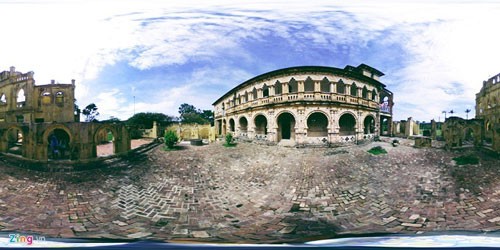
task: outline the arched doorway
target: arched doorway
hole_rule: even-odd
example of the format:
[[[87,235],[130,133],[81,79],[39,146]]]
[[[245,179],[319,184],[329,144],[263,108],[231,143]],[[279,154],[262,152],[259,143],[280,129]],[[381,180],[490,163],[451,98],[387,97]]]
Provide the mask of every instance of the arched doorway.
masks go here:
[[[246,118],[246,117],[241,116],[243,117],[240,117],[239,121],[240,131],[243,133],[247,133],[248,127],[248,122]]]
[[[465,131],[463,144],[466,145],[470,145],[474,144],[474,133],[472,128],[466,128]]]
[[[368,115],[364,120],[364,134],[373,134],[375,131],[375,120],[372,116]]]
[[[325,114],[324,114],[320,112],[315,112],[310,115],[307,120],[307,127],[308,125],[307,136],[310,137],[324,137],[328,136],[328,119]]]
[[[265,116],[263,115],[257,115],[255,118],[254,123],[255,121],[255,134],[260,135],[267,135],[267,120]]]
[[[295,139],[295,119],[293,115],[287,112],[280,114],[277,119],[278,127],[278,140],[289,139]]]
[[[70,140],[70,136],[65,130],[60,128],[56,128],[49,133],[48,140],[48,156],[47,154],[48,159],[57,160],[66,159],[70,159],[71,153],[69,147]]]
[[[222,135],[223,135],[225,136],[227,132],[227,123],[225,119],[222,121]]]
[[[353,115],[349,113],[346,113],[342,115],[339,120],[339,126],[340,128],[339,133],[341,136],[350,135],[355,135],[355,129],[356,121]]]
[[[116,140],[115,142],[116,135],[114,131],[109,127],[105,126],[98,129],[95,133],[95,134],[94,138],[96,146],[96,156],[98,157],[102,157],[111,155],[116,154]]]
[[[235,132],[235,123],[234,119],[231,118],[229,121],[230,132]]]
[[[11,127],[13,128],[9,128],[6,132],[7,149],[7,153],[8,152],[13,154],[22,155],[23,142],[24,134],[23,134],[21,129],[17,127]]]

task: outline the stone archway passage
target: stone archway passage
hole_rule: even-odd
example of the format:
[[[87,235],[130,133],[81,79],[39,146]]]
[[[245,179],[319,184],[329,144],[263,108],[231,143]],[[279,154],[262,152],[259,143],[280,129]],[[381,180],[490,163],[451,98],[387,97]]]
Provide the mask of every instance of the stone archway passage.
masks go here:
[[[235,132],[235,124],[234,119],[231,118],[229,121],[229,124],[230,132]]]
[[[285,139],[286,140],[293,139],[291,140],[295,139],[295,118],[289,113],[283,113],[278,116],[277,120],[278,126],[278,139],[281,140]]]
[[[266,135],[267,133],[267,120],[265,116],[261,115],[257,115],[255,118],[255,134]]]
[[[367,116],[364,120],[364,134],[373,134],[375,130],[375,121],[373,117],[371,116]]]
[[[240,131],[244,133],[247,133],[248,126],[248,122],[246,118],[245,117],[241,117],[239,120]]]
[[[339,120],[339,128],[340,126],[339,134],[342,135],[355,135],[355,129],[356,121],[353,115],[349,113],[346,113],[342,115]]]
[[[71,153],[69,149],[70,136],[65,130],[58,128],[57,128],[50,132],[50,133],[48,137],[48,148],[47,155],[48,159],[57,160],[66,159],[70,159]]]
[[[95,140],[96,144],[96,151],[97,157],[107,156],[111,155],[116,154],[116,143],[115,139],[116,137],[115,133],[111,129],[104,127],[103,128],[99,128],[96,132]]]
[[[7,152],[14,154],[21,155],[22,155],[23,141],[24,135],[22,131],[22,130],[17,127],[12,127],[6,131],[6,132]]]
[[[324,137],[328,136],[328,119],[325,114],[324,114],[320,112],[315,112],[308,117],[307,122],[308,129],[307,132],[307,136],[310,137]]]

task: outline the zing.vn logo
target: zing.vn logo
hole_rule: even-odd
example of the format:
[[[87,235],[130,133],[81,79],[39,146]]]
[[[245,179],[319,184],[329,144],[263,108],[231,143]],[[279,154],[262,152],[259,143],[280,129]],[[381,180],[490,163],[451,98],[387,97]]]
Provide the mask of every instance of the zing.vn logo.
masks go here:
[[[34,241],[34,240],[39,241],[45,241],[45,237],[43,236],[24,235],[16,234],[9,234],[9,239],[10,237],[9,243],[19,243],[28,245],[32,245]]]

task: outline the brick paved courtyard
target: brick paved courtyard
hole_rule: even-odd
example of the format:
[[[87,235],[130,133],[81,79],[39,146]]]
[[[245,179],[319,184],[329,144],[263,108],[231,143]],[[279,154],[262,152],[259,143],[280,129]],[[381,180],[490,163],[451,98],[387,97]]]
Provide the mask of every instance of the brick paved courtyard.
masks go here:
[[[220,143],[197,147],[187,145],[177,151],[164,151],[160,145],[143,156],[121,162],[110,168],[76,173],[46,173],[27,170],[0,163],[0,230],[38,233],[46,236],[75,237],[146,238],[165,240],[192,240],[216,242],[291,242],[332,237],[337,234],[390,232],[417,233],[429,231],[460,230],[493,231],[500,229],[500,184],[498,178],[498,158],[471,151],[481,157],[480,166],[454,166],[452,158],[469,152],[451,152],[440,149],[418,149],[411,147],[412,141],[402,140],[400,147],[393,147],[387,142],[375,142],[367,145],[338,148],[290,148],[242,143],[233,148],[225,148]],[[487,169],[481,172],[472,171],[466,182],[451,173],[466,168]],[[384,147],[389,154],[376,156],[365,152],[377,144]]]

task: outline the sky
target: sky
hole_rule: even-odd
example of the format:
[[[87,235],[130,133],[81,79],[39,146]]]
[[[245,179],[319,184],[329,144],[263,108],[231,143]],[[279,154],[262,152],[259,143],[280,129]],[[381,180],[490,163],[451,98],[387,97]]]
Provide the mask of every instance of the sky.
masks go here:
[[[200,109],[212,109],[212,103],[235,86],[257,75],[286,67],[312,65],[343,68],[347,65],[355,66],[364,63],[385,73],[381,80],[394,95],[394,120],[402,120],[411,117],[418,121],[443,120],[443,111],[455,111],[454,115],[465,117],[465,109],[472,109],[469,118],[474,116],[475,96],[484,81],[500,72],[500,34],[498,30],[500,1],[299,1],[292,0],[282,1],[198,1],[64,0],[0,0],[2,32],[0,40],[0,71],[8,70],[11,65],[21,72],[35,71],[36,84],[47,84],[53,79],[61,83],[69,83],[75,78],[77,104],[82,108],[94,102],[100,111],[99,120],[115,117],[124,120],[138,112],[159,112],[178,117],[178,106],[183,103],[189,103]]]

